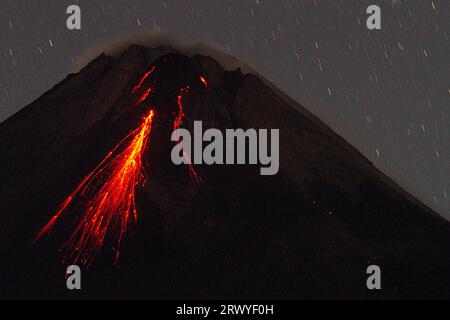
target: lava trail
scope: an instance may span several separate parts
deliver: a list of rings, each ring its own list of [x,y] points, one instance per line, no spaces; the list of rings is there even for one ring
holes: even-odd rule
[[[142,85],[147,78],[155,71],[156,67],[154,65],[152,68],[143,75],[141,77],[137,84],[134,86],[131,92],[131,93],[135,93],[138,89],[139,90]]]
[[[60,216],[70,208],[75,208],[83,204],[84,200],[89,199],[85,205],[86,209],[81,216],[81,220],[69,240],[63,247],[66,253],[75,263],[79,262],[84,265],[90,265],[95,255],[104,244],[107,231],[111,229],[112,233],[116,235],[116,264],[119,258],[121,243],[125,233],[131,220],[137,221],[137,214],[135,200],[135,188],[144,184],[145,180],[142,158],[148,144],[155,112],[152,110],[143,118],[140,126],[125,137],[104,159],[94,170],[85,177],[72,193],[62,204],[58,211],[40,231],[37,237],[36,241],[45,233],[49,233]]]
[[[131,92],[133,94],[137,92],[141,88],[143,84],[154,71],[155,71],[156,67],[154,65],[152,68],[143,75],[142,75],[137,83],[133,88]],[[132,108],[134,108],[144,101],[145,100],[146,100],[150,93],[152,93],[154,89],[154,85],[152,84],[147,88],[146,88],[142,94],[141,93],[137,100],[133,105]]]
[[[113,148],[95,169],[85,176],[75,189],[65,200],[51,219],[38,233],[35,242],[39,240],[44,234],[50,233],[55,224],[63,214],[69,211],[81,212],[80,220],[70,238],[61,248],[65,250],[64,259],[69,258],[74,262],[89,266],[98,252],[104,244],[107,234],[116,242],[116,248],[115,263],[119,262],[121,243],[131,221],[136,222],[138,217],[135,200],[135,193],[136,187],[143,186],[146,178],[142,162],[142,158],[149,143],[149,137],[152,130],[152,125],[155,112],[151,109],[143,119],[139,127],[132,131]],[[185,114],[183,104],[183,97],[189,90],[189,86],[180,90],[177,100],[179,111],[173,123],[173,130],[177,129],[182,125]],[[189,173],[194,183],[199,184],[203,181],[196,171],[188,154],[183,149],[183,155],[189,164]],[[138,91],[156,68],[152,67],[139,80],[132,90],[132,94]],[[153,83],[138,96],[133,108],[143,102],[154,89]],[[206,88],[208,84],[205,78],[201,77],[200,80]]]
[[[184,116],[185,116],[183,104],[183,96],[187,93],[188,93],[190,87],[186,85],[186,87],[181,89],[179,94],[177,98],[178,108],[178,112],[177,116],[174,121],[173,126],[173,130],[177,129],[182,125]],[[190,157],[183,148],[182,153],[183,151],[183,156],[188,164],[189,166],[189,171],[192,181],[198,185],[200,185],[203,181],[201,177],[196,171]],[[178,139],[178,143],[179,141],[179,137],[177,136],[175,137]]]
[[[135,103],[132,108],[134,108],[140,104],[141,103],[148,98],[149,94],[155,89],[153,88],[155,87],[151,86],[145,90],[142,94],[143,95],[140,95],[138,99]]]
[[[205,88],[208,88],[208,82],[205,77],[201,76],[200,75],[199,79],[201,83],[202,83]]]

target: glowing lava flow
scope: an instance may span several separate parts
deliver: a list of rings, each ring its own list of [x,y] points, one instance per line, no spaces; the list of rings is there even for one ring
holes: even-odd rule
[[[207,87],[208,89],[208,82],[205,77],[201,76],[199,77],[201,78],[199,78],[202,83],[206,89]]]
[[[125,137],[104,159],[93,171],[84,178],[74,191],[62,204],[58,211],[40,231],[35,241],[40,239],[44,233],[49,233],[58,219],[67,209],[76,207],[84,199],[89,196],[86,209],[81,216],[81,220],[67,243],[64,245],[66,252],[75,262],[79,262],[85,265],[90,265],[95,255],[104,243],[107,232],[110,228],[117,233],[116,264],[119,258],[121,243],[131,219],[137,221],[137,214],[135,200],[135,187],[144,185],[145,179],[142,158],[148,144],[148,140],[152,129],[152,123],[155,112],[152,110],[144,117],[140,126]]]
[[[149,95],[154,89],[153,87],[150,87],[146,89],[133,106],[133,108],[137,106],[145,100],[146,100]]]
[[[131,93],[135,93],[141,87],[143,83],[154,71],[156,67],[154,65],[152,68],[141,77],[139,81],[133,88],[131,92]]]
[[[138,220],[135,199],[135,187],[143,186],[146,179],[142,159],[148,145],[155,111],[151,110],[143,119],[140,126],[131,132],[110,151],[102,161],[92,172],[85,176],[75,189],[61,205],[56,213],[50,220],[39,232],[35,240],[35,243],[45,234],[50,232],[60,217],[69,210],[81,213],[79,222],[69,239],[62,247],[65,251],[64,258],[70,257],[74,262],[89,266],[98,252],[104,244],[107,236],[116,242],[116,249],[115,262],[117,263],[120,256],[121,244],[130,222]],[[177,101],[179,110],[173,124],[173,130],[177,129],[182,125],[184,116],[183,99],[184,94],[188,92],[189,86],[180,90]],[[183,155],[189,164],[189,173],[194,183],[199,184],[203,181],[196,171],[187,153],[183,149]],[[156,68],[152,68],[144,74],[133,88],[132,93],[138,91],[146,80]],[[154,89],[153,84],[139,95],[133,108],[143,102]],[[200,79],[204,86],[208,86],[207,80],[202,77]]]
[[[156,67],[154,65],[150,70],[143,75],[138,82],[133,88],[131,92],[132,94],[139,90],[144,82],[154,71]],[[139,97],[135,103],[133,104],[132,108],[134,108],[144,101],[145,100],[146,100],[150,93],[154,91],[154,86],[152,85],[146,89]]]
[[[175,130],[179,128],[183,122],[183,118],[185,115],[183,105],[183,101],[182,101],[184,93],[189,91],[189,86],[185,87],[187,88],[182,88],[177,98],[177,101],[179,109],[178,114],[174,121],[173,126],[173,130]],[[189,172],[192,180],[198,185],[202,184],[202,179],[200,176],[196,171],[192,163],[190,156],[183,150],[183,156],[188,164],[189,164]],[[178,135],[176,138],[179,140]]]

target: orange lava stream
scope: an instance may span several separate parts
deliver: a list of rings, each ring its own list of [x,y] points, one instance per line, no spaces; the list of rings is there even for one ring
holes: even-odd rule
[[[63,214],[70,210],[81,213],[79,222],[69,239],[61,248],[65,251],[64,260],[68,257],[74,262],[89,266],[98,252],[103,246],[107,235],[111,235],[112,240],[116,242],[115,264],[119,260],[122,241],[131,222],[136,222],[138,217],[135,200],[135,193],[136,187],[143,186],[146,179],[142,159],[148,145],[155,111],[150,110],[138,128],[132,131],[111,150],[97,167],[84,177],[74,190],[64,201],[50,220],[39,232],[35,239],[35,243],[45,234],[50,233],[53,227]],[[173,130],[177,129],[182,125],[184,116],[183,97],[189,90],[189,86],[180,90],[177,101],[179,110],[173,124]],[[189,164],[189,171],[192,181],[198,185],[202,183],[202,179],[196,171],[188,154],[183,149],[183,156]],[[155,69],[154,65],[150,70],[146,72],[132,89],[132,93],[137,92]],[[154,89],[151,85],[138,97],[133,108],[143,102]],[[200,80],[207,89],[208,83],[204,77],[200,76]]]
[[[205,77],[201,76],[199,77],[201,78],[199,78],[202,83],[206,89],[207,87],[208,89],[208,82]]]
[[[131,93],[135,93],[142,85],[145,80],[152,74],[156,67],[154,65],[152,68],[141,77],[139,81],[133,88],[131,92]]]
[[[117,232],[116,264],[119,258],[121,243],[131,220],[136,221],[137,217],[135,198],[135,187],[144,185],[145,179],[142,158],[148,144],[155,112],[151,110],[143,119],[140,126],[125,137],[104,159],[93,171],[84,178],[72,193],[62,204],[58,211],[40,231],[35,241],[39,240],[44,233],[49,233],[60,216],[68,209],[77,205],[86,197],[91,200],[87,201],[86,209],[81,216],[81,220],[67,243],[63,247],[74,263],[79,262],[84,265],[90,265],[99,249],[103,246],[107,232],[110,228]]]
[[[154,89],[153,87],[150,87],[146,89],[133,106],[133,108],[137,106],[145,100]]]
[[[176,130],[182,125],[184,116],[185,116],[182,99],[183,99],[183,95],[189,91],[189,85],[185,88],[181,89],[179,94],[177,98],[177,101],[179,109],[177,116],[174,121],[173,125],[173,129]],[[203,181],[201,177],[196,171],[190,157],[185,151],[183,148],[183,156],[188,164],[189,164],[189,171],[192,181],[198,185],[200,185]],[[175,137],[178,139],[179,141],[179,137]]]

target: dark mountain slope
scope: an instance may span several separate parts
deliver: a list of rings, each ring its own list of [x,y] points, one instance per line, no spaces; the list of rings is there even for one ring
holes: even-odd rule
[[[79,73],[71,75],[36,101],[0,125],[0,254],[0,297],[46,298],[50,297],[73,298],[77,297],[204,298],[450,298],[450,225],[389,180],[358,152],[302,107],[294,104],[257,76],[236,71],[225,71],[213,58],[202,56],[186,57],[167,47],[153,49],[132,46],[117,59],[101,55]],[[34,246],[33,240],[40,228],[48,222],[63,201],[77,186],[128,133],[138,127],[151,107],[156,113],[143,164],[149,179],[144,186],[136,188],[137,221],[129,229],[121,251],[119,266],[114,266],[114,239],[109,236],[89,269],[83,269],[83,291],[74,293],[65,289],[64,270],[71,261],[62,262],[62,255],[56,252],[70,237],[80,218],[81,211],[71,210]],[[275,176],[259,176],[259,166],[195,166],[203,181],[200,185],[193,183],[186,166],[174,166],[169,157],[174,143],[169,140],[178,110],[177,98],[181,88],[188,86],[190,91],[183,99],[185,115],[182,126],[192,130],[193,120],[203,120],[203,128],[280,128],[280,173]],[[380,265],[382,272],[382,290],[374,292],[366,289],[366,267],[371,264]],[[135,93],[130,92],[152,65],[157,68]],[[140,105],[135,103],[150,83],[155,89]],[[198,80],[201,75],[207,79],[207,88]]]

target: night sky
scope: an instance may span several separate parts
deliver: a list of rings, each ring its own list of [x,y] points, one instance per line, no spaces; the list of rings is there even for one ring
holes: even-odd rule
[[[186,45],[205,40],[221,47],[230,54],[242,60],[320,118],[356,147],[379,168],[403,187],[445,217],[450,220],[450,172],[449,35],[450,0],[244,0],[227,1],[201,0],[131,0],[87,1],[45,0],[0,0],[0,121],[4,120],[41,95],[63,79],[71,71],[79,68],[80,55],[120,35],[152,30],[156,32],[166,30],[176,39]],[[69,31],[66,27],[66,7],[71,4],[79,4],[82,11],[82,31]],[[382,29],[369,31],[366,27],[366,7],[372,4],[380,5],[382,12]]]

